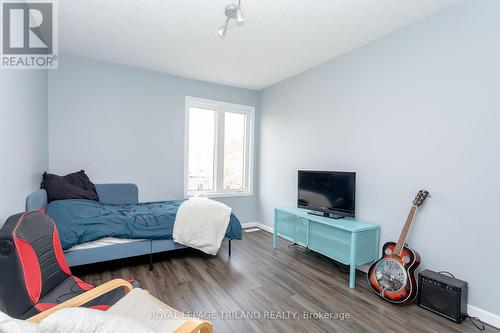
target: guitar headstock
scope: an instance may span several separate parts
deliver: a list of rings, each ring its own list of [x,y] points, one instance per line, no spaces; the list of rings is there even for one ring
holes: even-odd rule
[[[420,190],[416,196],[413,202],[413,205],[417,207],[420,207],[427,198],[429,196],[429,192],[425,190]]]

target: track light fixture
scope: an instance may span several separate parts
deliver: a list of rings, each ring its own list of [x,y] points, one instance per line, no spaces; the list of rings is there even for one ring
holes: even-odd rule
[[[227,32],[229,24],[231,20],[235,20],[237,25],[240,26],[244,23],[244,18],[243,13],[241,9],[241,0],[239,0],[238,4],[232,3],[227,5],[225,8],[226,21],[224,25],[219,28],[218,33],[219,37],[222,39],[224,38]]]

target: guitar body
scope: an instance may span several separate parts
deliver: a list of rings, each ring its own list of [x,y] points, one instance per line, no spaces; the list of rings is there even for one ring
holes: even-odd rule
[[[382,298],[392,303],[399,304],[411,303],[415,299],[418,289],[417,282],[415,276],[415,271],[420,263],[420,256],[416,251],[404,246],[399,257],[395,254],[396,242],[387,242],[383,247],[382,258],[371,265],[368,274],[368,281],[373,291]]]
[[[429,195],[429,191],[420,190],[413,201],[411,208],[397,243],[393,242],[388,242],[384,244],[382,252],[382,258],[372,264],[369,269],[367,276],[370,287],[380,297],[392,303],[399,304],[411,303],[415,298],[417,294],[418,288],[415,276],[415,270],[420,264],[421,260],[420,255],[409,247],[405,246],[410,227],[413,222],[417,208],[420,207]]]

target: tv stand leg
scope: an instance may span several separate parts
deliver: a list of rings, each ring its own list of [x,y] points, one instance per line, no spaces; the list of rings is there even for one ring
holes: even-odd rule
[[[355,288],[356,276],[356,255],[357,239],[357,235],[354,231],[352,234],[351,232],[350,256],[350,269],[349,284],[349,288]]]

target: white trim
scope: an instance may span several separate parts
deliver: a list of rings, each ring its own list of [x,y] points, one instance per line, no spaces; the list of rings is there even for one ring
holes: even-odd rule
[[[188,145],[189,141],[189,108],[188,97],[186,97],[185,102],[185,123],[184,148],[184,198],[187,199],[188,197],[188,184],[187,180],[188,176],[188,159],[189,153],[188,155],[189,149]]]
[[[203,193],[209,198],[217,198],[236,197],[242,197],[253,196],[253,193],[244,191],[242,192],[234,192],[214,193]]]
[[[263,230],[272,234],[274,234],[274,228],[272,227],[261,223],[257,223],[256,227],[258,227]]]
[[[472,317],[478,317],[481,321],[497,328],[500,328],[500,315],[495,314],[479,308],[475,306],[471,305],[467,305],[467,310],[468,314]]]
[[[234,109],[250,112],[253,112],[255,108],[252,106],[248,106],[244,105],[225,102],[214,100],[199,98],[198,97],[186,96],[186,102],[190,102],[192,106],[198,106],[202,108],[216,108],[218,107]]]
[[[185,98],[185,117],[184,158],[184,197],[187,198],[190,196],[188,192],[188,173],[189,151],[189,107],[197,107],[215,110],[217,119],[216,124],[216,138],[215,142],[216,156],[216,160],[214,165],[216,174],[215,181],[216,192],[204,192],[209,197],[215,198],[222,197],[230,197],[253,196],[253,191],[254,173],[253,175],[254,161],[255,115],[255,107],[224,102],[187,96]],[[217,163],[222,164],[223,160],[222,152],[219,146],[223,144],[224,138],[223,127],[219,125],[223,122],[223,117],[225,112],[232,112],[245,114],[248,118],[247,125],[248,143],[245,148],[246,149],[245,156],[249,161],[245,163],[244,180],[246,187],[246,191],[235,191],[223,190],[222,178],[223,170],[223,165],[217,165]]]
[[[245,223],[241,223],[242,228],[245,229],[250,228],[257,227],[258,222],[247,222]]]
[[[216,127],[215,150],[215,160],[214,164],[215,170],[215,185],[214,189],[216,193],[223,193],[219,190],[223,189],[224,167],[224,154],[225,132],[224,112],[220,112],[219,108],[216,108]]]
[[[258,222],[249,222],[245,223],[242,223],[243,230],[244,229],[249,228],[256,227],[264,231],[274,234],[274,228]]]

